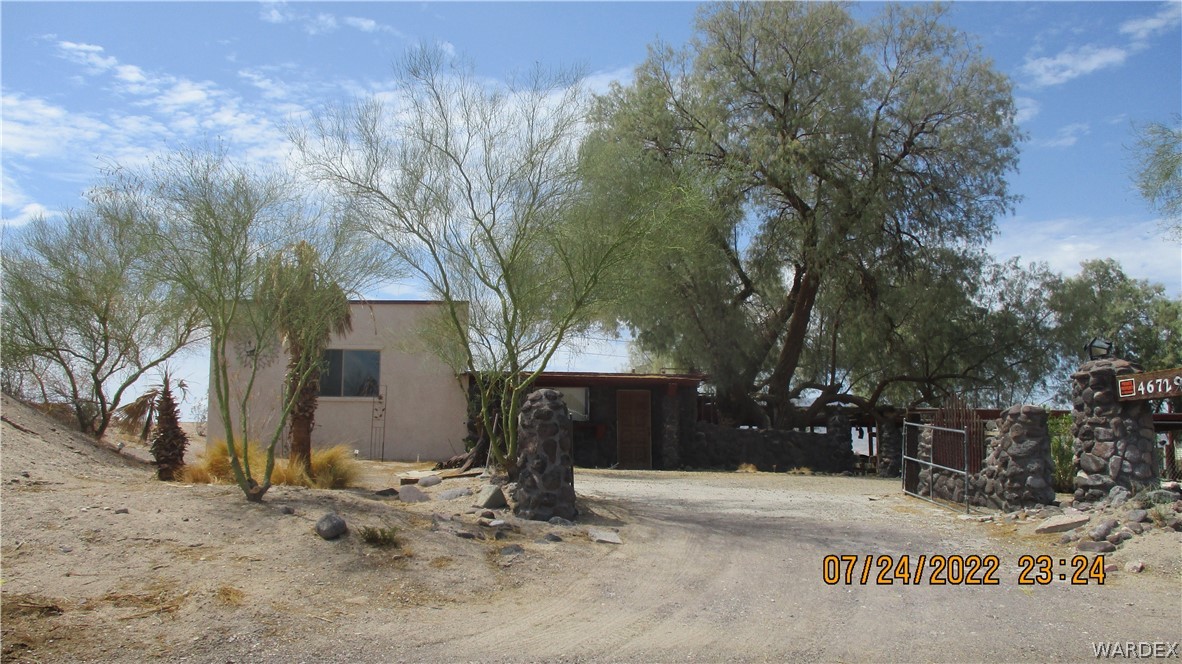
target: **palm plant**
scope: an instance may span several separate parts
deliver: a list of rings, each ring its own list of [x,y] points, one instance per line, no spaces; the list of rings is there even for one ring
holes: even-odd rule
[[[157,420],[159,411],[159,401],[161,394],[170,380],[170,374],[166,368],[163,375],[161,383],[151,386],[135,400],[117,409],[112,416],[113,423],[125,433],[138,435],[142,443],[147,441]],[[183,399],[187,394],[187,383],[183,380],[178,380],[169,387],[180,391]]]
[[[180,425],[178,405],[172,394],[170,375],[166,369],[163,377],[155,404],[155,413],[157,417],[156,433],[150,449],[156,461],[158,478],[163,481],[173,481],[184,466],[184,455],[189,440]]]
[[[290,464],[301,466],[311,475],[311,437],[320,389],[322,357],[333,335],[346,333],[352,329],[350,303],[344,290],[325,274],[324,264],[316,248],[304,240],[292,246],[290,254],[281,253],[272,258],[263,289],[266,299],[276,306],[276,321],[289,357],[285,385],[287,397],[293,399],[289,419]]]

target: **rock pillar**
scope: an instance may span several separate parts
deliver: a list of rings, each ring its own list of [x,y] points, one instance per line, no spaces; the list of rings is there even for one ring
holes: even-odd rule
[[[519,414],[518,444],[519,448],[518,463],[519,473],[515,496],[515,512],[518,517],[534,520],[548,520],[556,515],[572,521],[577,514],[575,493],[573,485],[573,449],[571,419],[560,392],[550,389],[541,389],[529,394]]]
[[[983,495],[984,503],[1012,511],[1022,507],[1051,504],[1055,502],[1053,483],[1053,463],[1050,437],[1047,425],[1048,413],[1041,407],[1030,405],[1016,405],[1002,412],[991,433],[990,452],[979,480],[974,483]]]
[[[877,472],[879,477],[900,477],[902,464],[903,436],[901,428],[896,421],[894,415],[890,413],[878,420],[876,428],[878,441],[878,455]]]
[[[1117,380],[1119,376],[1139,372],[1139,367],[1124,359],[1104,359],[1086,362],[1073,375],[1073,419],[1072,432],[1074,439],[1075,501],[1092,502],[1104,499],[1114,486],[1122,486],[1134,494],[1142,489],[1158,485],[1153,466],[1155,437],[1152,416],[1148,403],[1144,401],[1117,402]]]

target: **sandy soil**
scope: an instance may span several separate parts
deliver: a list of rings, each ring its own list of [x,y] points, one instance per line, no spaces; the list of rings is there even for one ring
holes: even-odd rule
[[[1158,529],[1125,545],[1109,562],[1145,561],[1143,573],[1111,572],[1103,584],[1018,586],[1018,556],[1043,553],[1071,557],[1055,535],[1033,535],[1033,524],[1000,525],[960,519],[958,513],[902,496],[896,480],[772,474],[577,471],[576,482],[583,517],[571,528],[516,520],[501,511],[508,523],[498,541],[470,510],[471,499],[438,500],[443,490],[480,484],[478,478],[452,479],[426,490],[437,499],[413,505],[374,495],[407,466],[368,463],[363,487],[339,492],[275,487],[261,504],[248,504],[236,487],[165,484],[129,448],[117,454],[4,398],[0,445],[0,536],[4,662],[134,661],[237,662],[543,661],[1076,661],[1093,658],[1092,641],[1178,641],[1182,632],[1182,535]],[[996,586],[880,585],[824,584],[821,563],[828,554],[998,555],[1002,562]],[[325,542],[312,531],[316,519],[333,510],[349,521],[350,534]],[[360,526],[395,526],[403,543],[397,548],[373,547],[357,536]],[[588,528],[617,530],[624,544],[594,543]],[[476,532],[485,540],[458,538],[456,531]]]

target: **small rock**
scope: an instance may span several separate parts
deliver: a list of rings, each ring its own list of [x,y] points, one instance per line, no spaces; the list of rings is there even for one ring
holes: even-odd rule
[[[1074,532],[1067,532],[1062,534],[1059,540],[1060,544],[1069,544],[1079,539],[1079,535]]]
[[[1132,573],[1138,573],[1142,572],[1145,568],[1145,563],[1139,560],[1137,561],[1132,561],[1128,562],[1125,566],[1125,571]]]
[[[399,491],[399,499],[403,502],[422,502],[431,500],[431,497],[415,485],[403,485]]]
[[[494,528],[501,527],[506,525],[506,521],[502,519],[494,519],[489,521],[487,525]]]
[[[344,519],[335,513],[330,513],[325,515],[316,523],[315,527],[316,533],[326,540],[331,540],[336,538],[347,532],[347,525]]]
[[[295,509],[289,505],[285,505],[280,508],[280,513],[287,515],[291,515],[295,514]]]
[[[129,514],[129,509],[127,508],[118,508],[114,510],[115,515],[116,514]]]
[[[1113,519],[1109,519],[1102,522],[1088,532],[1089,536],[1094,540],[1098,541],[1106,539],[1112,532],[1116,525],[1116,521]]]
[[[1149,502],[1154,505],[1170,503],[1177,500],[1177,494],[1169,490],[1160,489],[1149,492],[1146,497]]]
[[[446,501],[453,500],[472,495],[472,490],[468,487],[463,487],[459,488],[449,489],[439,493],[436,497],[440,500]]]
[[[1107,502],[1114,507],[1118,507],[1128,501],[1130,495],[1128,489],[1122,486],[1116,485],[1110,490],[1108,495]]]
[[[1115,563],[1109,563],[1104,566],[1104,572],[1114,572],[1118,570],[1119,566]]]
[[[501,548],[500,554],[508,556],[515,555],[519,555],[524,553],[524,548],[519,544],[511,544]]]
[[[576,525],[571,521],[559,516],[552,516],[548,521],[549,524],[559,526],[570,527]]]
[[[491,484],[484,486],[478,494],[475,503],[475,507],[495,509],[506,506],[506,499],[501,487]]]
[[[482,518],[491,519],[496,518],[496,512],[492,510],[485,510],[479,513]]]
[[[623,544],[622,540],[617,532],[609,530],[591,528],[587,530],[588,537],[594,542],[602,543]]]
[[[1136,523],[1145,522],[1148,518],[1148,514],[1147,510],[1141,509],[1135,509],[1130,511],[1126,514],[1125,519],[1128,522]]]
[[[1134,522],[1130,522],[1125,524],[1124,528],[1134,534],[1141,534],[1145,529],[1143,523]]]
[[[469,531],[463,530],[459,530],[455,532],[455,536],[465,539],[474,539],[478,536],[474,533]]]
[[[1085,552],[1102,553],[1110,553],[1116,550],[1116,546],[1110,542],[1104,541],[1082,541],[1077,544],[1077,550]]]
[[[1066,514],[1049,518],[1036,528],[1035,532],[1041,534],[1062,532],[1072,530],[1087,523],[1090,519],[1086,515],[1078,514]]]
[[[375,495],[386,497],[391,496],[399,496],[399,489],[391,487],[390,488],[382,489],[375,492]]]
[[[563,541],[563,538],[557,534],[553,533],[548,533],[544,535],[543,539],[550,542],[559,542]]]
[[[25,478],[30,478],[30,473],[27,471],[21,471],[20,475]]]
[[[505,539],[509,536],[504,529],[498,529],[493,532],[493,540],[500,540]]]
[[[1166,523],[1167,527],[1179,532],[1182,532],[1182,516],[1176,516]]]
[[[428,475],[430,476],[423,477],[419,480],[418,485],[420,487],[428,487],[435,486],[441,483],[442,479],[436,475]]]
[[[63,553],[69,553],[73,551],[72,547],[64,545],[59,548],[59,550]]]

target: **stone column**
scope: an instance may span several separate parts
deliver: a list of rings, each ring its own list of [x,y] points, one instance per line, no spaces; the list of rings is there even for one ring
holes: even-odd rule
[[[1052,504],[1056,500],[1053,485],[1053,464],[1050,435],[1047,427],[1048,413],[1041,407],[1030,405],[1016,405],[1002,412],[996,424],[996,430],[982,475],[984,480],[983,493],[1000,499],[989,503],[1013,511],[1021,507]]]
[[[680,403],[677,386],[670,384],[661,398],[662,420],[662,468],[669,470],[677,468],[680,464],[679,453],[679,409]]]
[[[848,415],[841,411],[834,411],[827,417],[826,424],[827,435],[832,442],[833,469],[838,472],[850,470],[854,467],[854,456],[852,444],[852,432]]]
[[[573,451],[571,419],[560,392],[550,389],[541,389],[529,394],[519,414],[518,459],[519,476],[515,493],[515,514],[522,518],[545,521],[558,516],[572,521],[577,514],[575,492],[573,485]]]
[[[1092,502],[1104,499],[1113,487],[1120,486],[1134,494],[1144,488],[1157,486],[1153,465],[1154,435],[1152,414],[1146,401],[1117,402],[1117,376],[1140,372],[1138,367],[1124,359],[1102,359],[1085,363],[1073,375],[1073,424],[1076,501]]]
[[[903,439],[902,428],[896,423],[893,413],[889,413],[877,421],[876,428],[877,433],[878,457],[877,472],[879,477],[897,477],[901,475]]]

